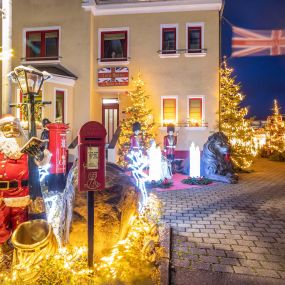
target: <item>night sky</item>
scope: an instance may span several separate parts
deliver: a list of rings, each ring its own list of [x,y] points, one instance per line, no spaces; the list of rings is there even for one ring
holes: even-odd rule
[[[285,55],[281,56],[255,56],[235,58],[231,58],[231,42],[232,32],[231,27],[224,19],[222,22],[222,54],[228,57],[228,65],[234,68],[234,72],[237,80],[242,84],[242,91],[246,96],[245,105],[250,107],[249,116],[259,119],[264,119],[272,112],[271,109],[273,105],[273,99],[277,99],[281,107],[281,112],[285,115]],[[235,26],[247,29],[285,29],[285,0],[226,0],[223,16]]]

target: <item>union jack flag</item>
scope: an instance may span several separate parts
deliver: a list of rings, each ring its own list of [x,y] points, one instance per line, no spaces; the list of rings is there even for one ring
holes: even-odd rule
[[[253,30],[245,29],[237,27],[233,27],[232,46],[232,57],[255,56],[274,56],[281,55],[285,54],[285,29],[281,30]]]
[[[129,71],[128,67],[103,67],[105,68],[100,68],[98,71],[98,86],[102,87],[109,86],[127,86],[129,82]]]

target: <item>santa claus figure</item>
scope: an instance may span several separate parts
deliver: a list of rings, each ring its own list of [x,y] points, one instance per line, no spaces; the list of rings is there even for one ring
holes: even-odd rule
[[[171,124],[167,126],[167,130],[168,136],[167,134],[164,138],[164,151],[167,158],[169,160],[172,162],[174,161],[175,155],[175,150],[177,142],[177,136],[174,135],[175,131],[175,126]]]
[[[135,122],[132,127],[133,129],[133,134],[130,138],[130,151],[137,151],[142,150],[143,146],[143,142],[141,134],[141,126],[139,122]]]
[[[0,249],[3,244],[8,241],[12,233],[20,223],[25,222],[28,218],[27,206],[30,202],[29,190],[28,155],[21,152],[21,148],[27,140],[21,128],[19,120],[11,115],[5,115],[0,120]],[[35,161],[38,165],[42,165],[48,161],[46,149],[41,157],[42,158]]]

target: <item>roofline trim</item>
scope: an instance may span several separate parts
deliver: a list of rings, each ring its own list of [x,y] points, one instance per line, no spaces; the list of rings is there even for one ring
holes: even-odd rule
[[[97,4],[84,5],[83,8],[86,10],[92,11],[93,15],[96,16],[117,15],[132,14],[154,13],[173,12],[194,11],[213,10],[220,11],[222,6],[222,0],[183,0],[179,1],[168,1],[132,3],[122,4],[95,5]]]
[[[60,84],[68,86],[74,87],[77,77],[76,79],[74,78],[64,76],[51,73],[50,73],[52,76],[52,78],[44,83],[53,83]]]

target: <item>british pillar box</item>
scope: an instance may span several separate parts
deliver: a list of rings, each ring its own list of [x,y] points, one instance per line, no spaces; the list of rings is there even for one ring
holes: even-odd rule
[[[79,131],[78,142],[79,162],[79,166],[78,181],[79,191],[95,191],[104,189],[105,185],[105,143],[106,131],[103,125],[99,123],[94,121],[90,121],[83,125]]]
[[[49,191],[63,191],[65,187],[65,183],[67,152],[66,135],[69,128],[67,124],[59,123],[51,123],[46,126],[49,132],[49,141],[48,148],[52,155],[50,163],[51,165],[49,172],[50,172],[48,183]]]

